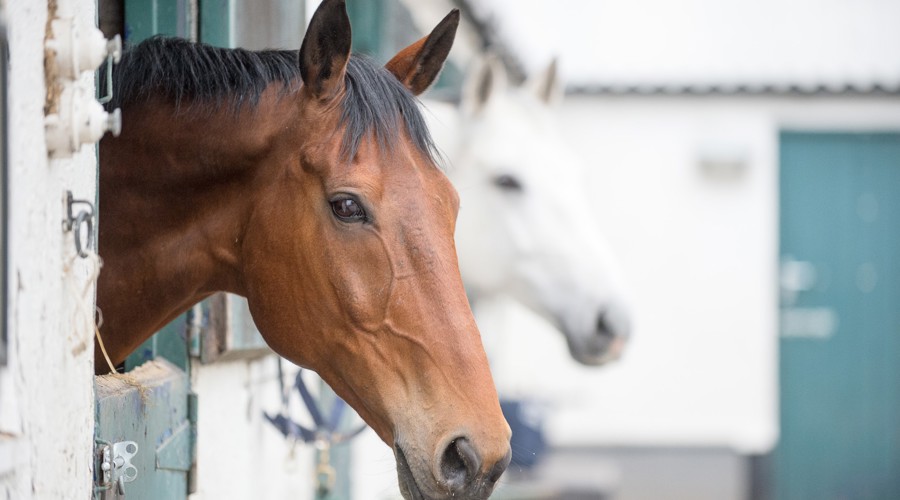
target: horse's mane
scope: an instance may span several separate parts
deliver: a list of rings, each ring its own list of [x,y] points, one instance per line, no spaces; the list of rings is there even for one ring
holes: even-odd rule
[[[148,39],[126,51],[113,73],[113,98],[106,106],[111,109],[149,101],[152,97],[163,97],[172,103],[180,113],[197,114],[218,110],[229,105],[236,112],[246,106],[255,107],[265,89],[275,82],[282,85],[282,96],[298,91],[301,81],[297,50],[275,50],[255,51],[221,48],[182,39],[156,36]],[[364,57],[353,55],[349,60],[346,73],[346,92],[342,100],[341,122],[345,129],[341,151],[350,160],[354,157],[363,138],[371,131],[382,149],[389,148],[399,139],[401,117],[407,133],[417,148],[433,160],[438,154],[415,97],[391,73]]]

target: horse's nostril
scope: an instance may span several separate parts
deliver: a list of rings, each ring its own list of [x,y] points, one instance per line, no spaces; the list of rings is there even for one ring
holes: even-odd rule
[[[498,480],[507,468],[511,461],[511,448],[505,456],[492,467],[486,477],[487,483],[490,487]]]
[[[620,307],[610,307],[601,311],[597,317],[596,324],[596,330],[599,335],[610,340],[615,337],[622,338],[629,338],[631,331],[631,322],[626,310]]]
[[[440,470],[444,481],[451,492],[459,492],[465,489],[479,471],[481,464],[481,459],[474,447],[466,438],[461,437],[452,441],[442,455]]]
[[[602,335],[609,336],[615,335],[612,325],[610,324],[609,317],[607,312],[601,312],[598,317],[596,324],[597,332]]]

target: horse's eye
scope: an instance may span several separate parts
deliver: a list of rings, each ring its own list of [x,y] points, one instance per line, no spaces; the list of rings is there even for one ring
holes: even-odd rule
[[[346,222],[352,222],[365,221],[367,218],[366,212],[356,200],[347,197],[343,197],[332,201],[331,202],[332,210],[335,216],[339,219]]]
[[[493,178],[494,185],[504,190],[508,191],[517,192],[521,192],[523,189],[521,182],[515,177],[508,174],[502,174]]]

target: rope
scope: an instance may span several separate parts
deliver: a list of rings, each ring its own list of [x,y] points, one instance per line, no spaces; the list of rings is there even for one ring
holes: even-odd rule
[[[84,250],[85,257],[81,257],[76,254],[69,258],[64,267],[66,274],[71,275],[76,261],[83,261],[88,265],[89,273],[81,290],[76,287],[74,279],[66,279],[74,298],[77,311],[87,328],[93,331],[102,353],[112,373],[116,373],[116,369],[109,356],[100,334],[99,327],[102,322],[102,314],[99,308],[95,308],[99,316],[99,322],[95,320],[95,315],[89,312],[91,299],[89,295],[92,286],[96,285],[103,263],[98,254],[90,249]]]
[[[90,293],[91,287],[96,285],[103,263],[98,254],[91,249],[84,249],[84,258],[75,253],[64,265],[64,270],[67,275],[72,275],[75,262],[84,261],[88,264],[90,271],[85,282],[84,287],[80,290],[76,287],[74,278],[65,280],[68,284],[73,296],[78,314],[83,319],[86,329],[92,330],[110,371],[108,375],[136,389],[143,404],[147,405],[150,400],[150,391],[140,380],[128,373],[118,373],[108,354],[99,329],[103,322],[102,312],[99,308],[93,307],[96,311],[98,320],[95,321],[95,315],[89,313],[93,297]]]
[[[110,369],[110,373],[117,374],[117,371],[108,354],[99,331],[99,325],[95,323],[94,328],[95,336],[105,360],[107,364]]]

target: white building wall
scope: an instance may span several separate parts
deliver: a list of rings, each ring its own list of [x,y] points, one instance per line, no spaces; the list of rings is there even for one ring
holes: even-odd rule
[[[240,500],[253,498],[277,500],[299,500],[312,498],[314,491],[314,447],[301,442],[294,446],[263,418],[263,413],[276,414],[281,410],[280,389],[277,379],[277,357],[272,355],[253,361],[228,361],[205,365],[194,362],[191,388],[198,394],[197,492],[190,496],[191,500]],[[310,426],[308,415],[303,407],[298,405],[297,394],[294,390],[292,413],[294,420]]]
[[[64,190],[72,190],[76,198],[93,200],[95,196],[96,161],[93,147],[86,147],[71,160],[48,160],[44,134],[44,47],[47,6],[46,1],[10,0],[3,2],[10,37],[9,136],[10,143],[9,208],[9,366],[0,369],[0,498],[23,500],[38,499],[91,498],[91,459],[93,439],[93,338],[85,316],[78,313],[81,302],[91,315],[94,289],[89,288],[83,298],[78,298],[87,272],[82,263],[71,264],[75,253],[71,235],[62,233],[61,224],[65,213]],[[76,15],[93,23],[95,6],[92,0],[70,1]],[[87,84],[92,82],[93,75],[86,75]]]
[[[539,325],[532,316],[517,310],[496,312],[492,325],[501,320],[522,339],[510,345],[506,356],[516,360],[495,377],[501,382],[514,380],[514,388],[548,402],[548,432],[553,445],[701,445],[728,446],[744,452],[768,451],[778,435],[777,380],[778,134],[781,129],[824,130],[900,130],[900,100],[893,98],[687,97],[681,96],[583,97],[570,97],[559,110],[560,123],[591,167],[586,177],[598,223],[610,239],[633,289],[636,312],[635,333],[622,361],[601,370],[578,367],[569,358],[561,336]],[[703,157],[743,161],[744,171],[735,177],[711,175],[700,167]]]

